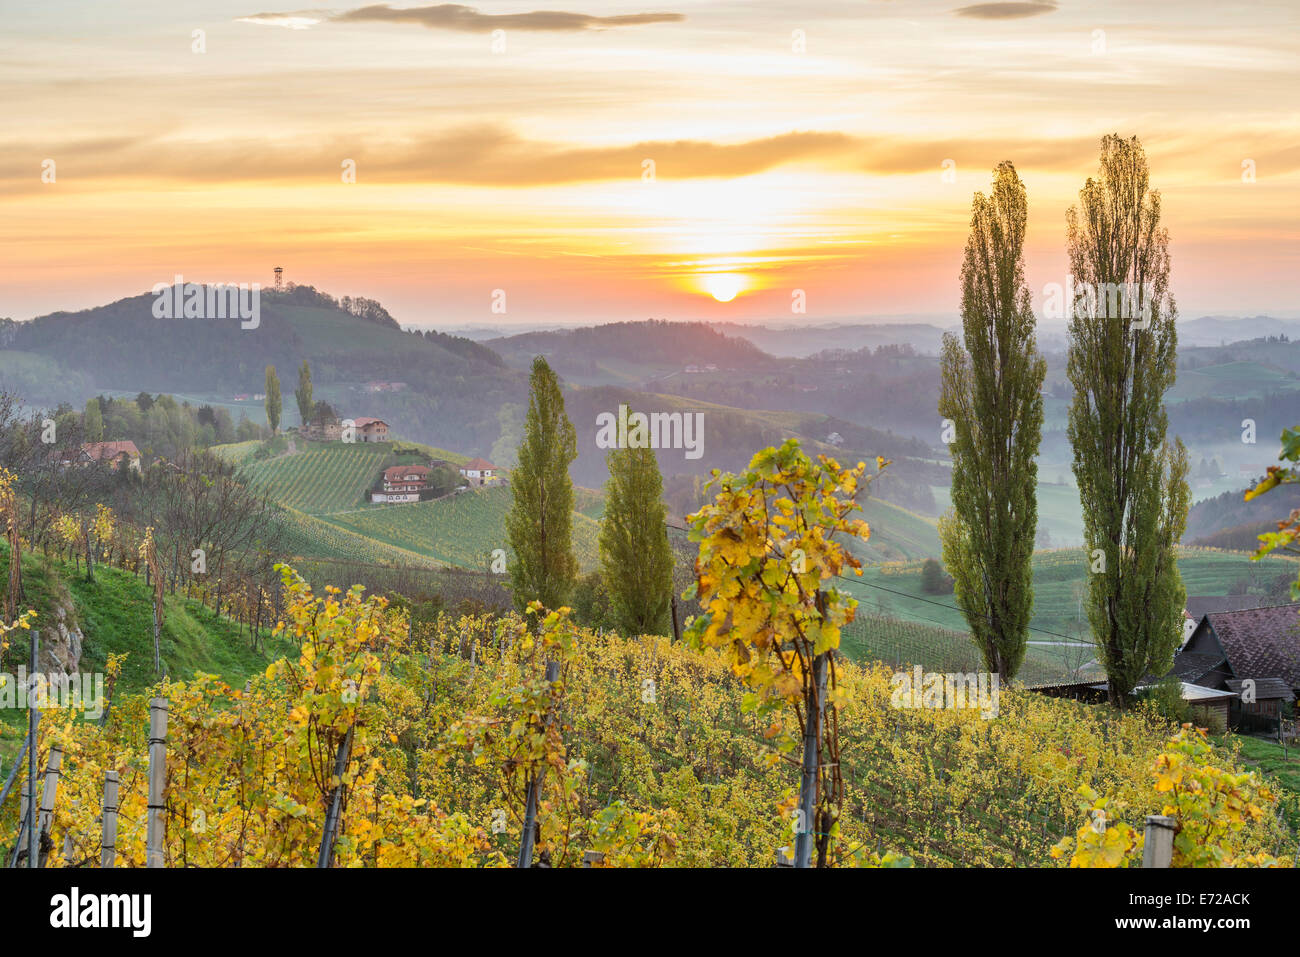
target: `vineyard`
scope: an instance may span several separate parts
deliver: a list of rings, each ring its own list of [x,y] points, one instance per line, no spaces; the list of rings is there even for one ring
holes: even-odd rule
[[[602,865],[770,866],[776,849],[791,842],[791,795],[799,774],[777,758],[760,719],[744,705],[743,687],[720,656],[656,638],[627,639],[573,628],[560,616],[551,616],[542,635],[561,664],[557,685],[537,685],[537,647],[521,619],[444,618],[411,635],[400,616],[356,595],[315,599],[298,584],[285,619],[303,649],[253,676],[244,690],[207,675],[160,683],[140,696],[116,695],[106,725],[58,714],[41,724],[40,766],[58,745],[63,763],[49,834],[51,867],[92,865],[100,860],[99,794],[107,771],[119,778],[116,866],[143,866],[147,836],[148,701],[155,694],[171,703],[159,852],[164,866],[312,866],[334,788],[312,770],[343,754],[345,795],[333,852],[337,866],[506,866],[519,845],[522,804],[504,747],[526,723],[536,687],[559,711],[543,751],[514,752],[548,764],[537,851],[550,866],[579,866],[590,851]],[[891,668],[843,665],[837,678],[845,797],[833,861],[837,867],[880,862],[882,853],[905,854],[921,865],[1048,866],[1053,845],[1082,825],[1077,790],[1084,785],[1112,797],[1111,819],[1137,826],[1164,803],[1151,771],[1172,729],[1142,710],[1126,714],[1004,688],[996,718],[986,721],[974,710],[899,707],[892,699]],[[1229,837],[1234,852],[1284,854],[1295,840],[1275,813],[1266,813]],[[15,801],[0,815],[0,843],[12,844],[16,831]],[[1233,768],[1237,756],[1218,750],[1216,761]],[[500,728],[499,740],[481,737],[488,728]]]
[[[283,541],[287,553],[295,556],[320,559],[341,559],[383,565],[389,564],[422,567],[437,567],[440,563],[425,554],[378,541],[363,534],[348,530],[323,519],[286,507],[277,516],[283,535]]]
[[[311,443],[305,450],[246,464],[241,471],[251,484],[280,504],[310,514],[317,514],[361,507],[366,504],[366,491],[375,485],[391,449],[387,443]]]
[[[504,486],[471,491],[430,502],[382,507],[326,517],[328,522],[349,532],[434,559],[468,568],[483,569],[493,549],[508,549],[505,530],[505,518],[512,500],[510,490]],[[573,545],[580,564],[585,570],[597,564],[598,522],[580,513],[573,513]]]

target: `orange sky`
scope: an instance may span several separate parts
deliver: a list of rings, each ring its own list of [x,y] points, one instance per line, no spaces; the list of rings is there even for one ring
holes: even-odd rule
[[[951,321],[972,192],[986,188],[996,162],[1014,160],[1030,192],[1028,278],[1038,304],[1043,284],[1064,281],[1064,212],[1096,164],[1097,140],[1109,131],[1143,138],[1174,243],[1174,291],[1183,314],[1300,315],[1295,277],[1300,271],[1300,117],[1296,104],[1300,9],[1293,2],[1252,4],[1248,15],[1207,3],[945,3],[880,0],[771,2],[487,2],[476,6],[243,9],[233,2],[131,2],[97,6],[55,0],[9,12],[0,45],[0,314],[21,318],[140,293],[178,273],[196,281],[270,282],[272,266],[328,292],[376,297],[404,324],[441,327],[518,322],[590,322],[653,317],[778,320],[911,315]],[[496,289],[506,291],[506,315],[490,312]],[[796,289],[806,297],[806,314],[791,312]],[[355,162],[356,182],[344,182],[344,161]],[[44,161],[53,160],[54,182],[41,180]]]

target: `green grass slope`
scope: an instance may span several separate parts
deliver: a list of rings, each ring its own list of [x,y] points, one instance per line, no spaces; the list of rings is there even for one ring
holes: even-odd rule
[[[868,498],[861,503],[861,511],[853,513],[853,517],[867,521],[872,532],[869,541],[854,544],[854,552],[864,561],[873,563],[901,561],[917,561],[940,556],[941,552],[936,521],[883,500]]]
[[[374,564],[431,567],[440,567],[442,563],[424,554],[382,542],[297,510],[285,508],[279,515],[286,555],[292,558],[337,559]]]
[[[1057,635],[1085,638],[1089,635],[1087,612],[1083,605],[1087,587],[1088,565],[1082,549],[1043,550],[1034,555],[1034,616],[1030,641],[1058,641]],[[956,632],[966,632],[966,622],[949,593],[938,597],[924,593],[920,584],[920,562],[905,562],[867,568],[860,579],[844,583],[849,592],[885,615]],[[1184,548],[1179,550],[1178,567],[1190,596],[1223,596],[1236,586],[1255,582],[1263,569],[1270,576],[1297,566],[1294,559],[1273,557],[1254,563],[1247,552]]]
[[[90,583],[72,564],[38,554],[23,555],[24,606],[38,612],[33,627],[41,631],[43,645],[54,639],[58,607],[65,611],[64,625],[81,630],[84,638],[79,669],[83,673],[103,673],[109,654],[127,654],[117,688],[127,693],[139,692],[157,680],[153,667],[152,593],[143,578],[116,568],[96,566],[96,580]],[[242,684],[248,677],[291,649],[291,643],[264,635],[265,655],[252,650],[249,631],[189,598],[167,595],[160,651],[167,675],[186,678],[198,671],[220,675],[226,682]],[[26,712],[0,709],[0,754],[12,751]],[[28,632],[14,633],[4,659],[4,670],[11,673],[28,659]],[[0,580],[7,580],[9,559],[8,547],[0,544]]]

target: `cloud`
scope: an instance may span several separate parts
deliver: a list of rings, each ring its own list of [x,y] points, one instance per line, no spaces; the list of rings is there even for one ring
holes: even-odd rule
[[[1087,176],[1095,169],[1099,135],[1019,139],[917,139],[895,136],[864,137],[828,131],[794,131],[727,144],[704,140],[654,140],[614,146],[581,146],[524,138],[502,126],[481,124],[394,140],[371,134],[332,138],[306,149],[301,141],[254,139],[216,141],[180,139],[172,135],[33,143],[7,143],[0,150],[0,169],[13,169],[11,177],[0,176],[0,194],[46,189],[32,172],[45,156],[58,158],[60,174],[70,172],[66,182],[101,188],[106,181],[134,181],[156,186],[179,182],[212,186],[237,183],[279,183],[309,187],[339,183],[342,160],[355,160],[359,183],[382,185],[433,184],[493,187],[529,187],[641,179],[643,160],[653,159],[659,180],[741,177],[795,163],[876,176],[938,174],[945,159],[952,159],[961,175],[979,170],[981,182],[1000,160],[1011,159],[1022,174],[1050,172]],[[1224,130],[1218,142],[1166,136],[1149,138],[1148,151],[1154,168],[1186,168],[1193,176],[1237,178],[1237,160],[1225,164],[1212,157],[1249,155],[1274,176],[1300,169],[1300,150],[1289,135]]]
[[[311,10],[274,13],[260,13],[237,18],[237,22],[243,22],[264,25],[278,26],[298,30],[306,29],[321,22],[329,16],[329,11]]]
[[[479,33],[488,33],[497,29],[511,29],[523,31],[572,31],[684,21],[684,14],[664,12],[603,16],[560,11],[537,11],[509,14],[484,14],[471,7],[457,4],[442,4],[423,7],[395,8],[385,4],[374,4],[335,15],[331,19],[337,22],[380,22],[416,24],[427,28]]]
[[[999,2],[979,3],[958,8],[953,11],[956,15],[971,18],[995,20],[1024,18],[1052,12],[1058,9],[1058,4],[1052,0],[1017,0],[1017,2]]]

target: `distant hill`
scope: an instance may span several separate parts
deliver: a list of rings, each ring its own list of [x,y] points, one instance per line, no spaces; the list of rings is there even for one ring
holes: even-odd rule
[[[1240,540],[1244,527],[1256,529],[1256,535],[1261,531],[1276,531],[1276,522],[1286,517],[1293,509],[1300,508],[1300,484],[1283,484],[1264,495],[1248,502],[1243,500],[1245,489],[1223,493],[1196,503],[1189,511],[1184,541],[1200,544],[1223,545],[1223,540],[1213,540],[1218,534],[1228,530],[1234,530],[1234,540]],[[1253,541],[1247,546],[1252,549],[1258,546]]]
[[[607,478],[605,459],[608,450],[597,447],[596,417],[602,413],[617,413],[620,404],[627,403],[633,411],[697,414],[703,415],[703,440],[699,458],[687,459],[685,449],[660,449],[657,456],[664,477],[685,474],[706,475],[713,467],[732,472],[745,468],[756,451],[795,436],[809,455],[824,454],[848,464],[867,461],[871,472],[875,472],[874,456],[882,455],[895,461],[880,486],[872,488],[873,496],[897,501],[910,507],[931,505],[928,483],[921,480],[924,460],[932,454],[929,446],[918,440],[815,412],[776,411],[750,407],[738,408],[676,395],[636,392],[611,386],[570,390],[566,395],[566,409],[578,435],[578,458],[570,469],[575,483],[589,487],[601,487]],[[924,493],[925,501],[908,498],[908,492]],[[839,445],[830,440],[837,434]]]
[[[931,324],[921,323],[816,323],[779,326],[730,323],[714,323],[713,328],[727,335],[746,339],[764,351],[778,356],[804,358],[828,349],[849,350],[908,343],[920,354],[938,355],[945,329]]]
[[[771,368],[777,361],[747,340],[718,332],[705,323],[650,320],[638,322],[621,322],[581,328],[530,332],[486,340],[482,343],[501,355],[512,367],[527,368],[537,354],[545,356],[549,364],[567,380],[580,384],[618,383],[628,384],[683,370],[686,366],[714,366],[728,370]]]
[[[491,349],[469,340],[433,332],[404,332],[377,304],[359,315],[347,310],[342,302],[305,285],[286,292],[261,291],[259,326],[243,329],[238,319],[160,319],[153,316],[154,295],[144,294],[76,313],[58,313],[4,326],[0,363],[40,372],[48,386],[41,395],[24,395],[30,401],[85,403],[87,389],[185,393],[206,399],[264,392],[265,366],[275,365],[281,377],[284,425],[298,424],[293,395],[298,367],[304,359],[310,362],[316,397],[328,400],[341,414],[382,417],[402,436],[484,454],[498,435],[497,411],[502,402],[526,402],[527,378],[509,369]],[[366,382],[402,383],[397,391],[369,391]]]
[[[1178,326],[1179,346],[1214,346],[1267,337],[1285,335],[1293,338],[1300,335],[1300,319],[1286,319],[1263,316],[1241,318],[1217,316],[1203,316],[1195,319],[1185,320],[1179,319]]]

